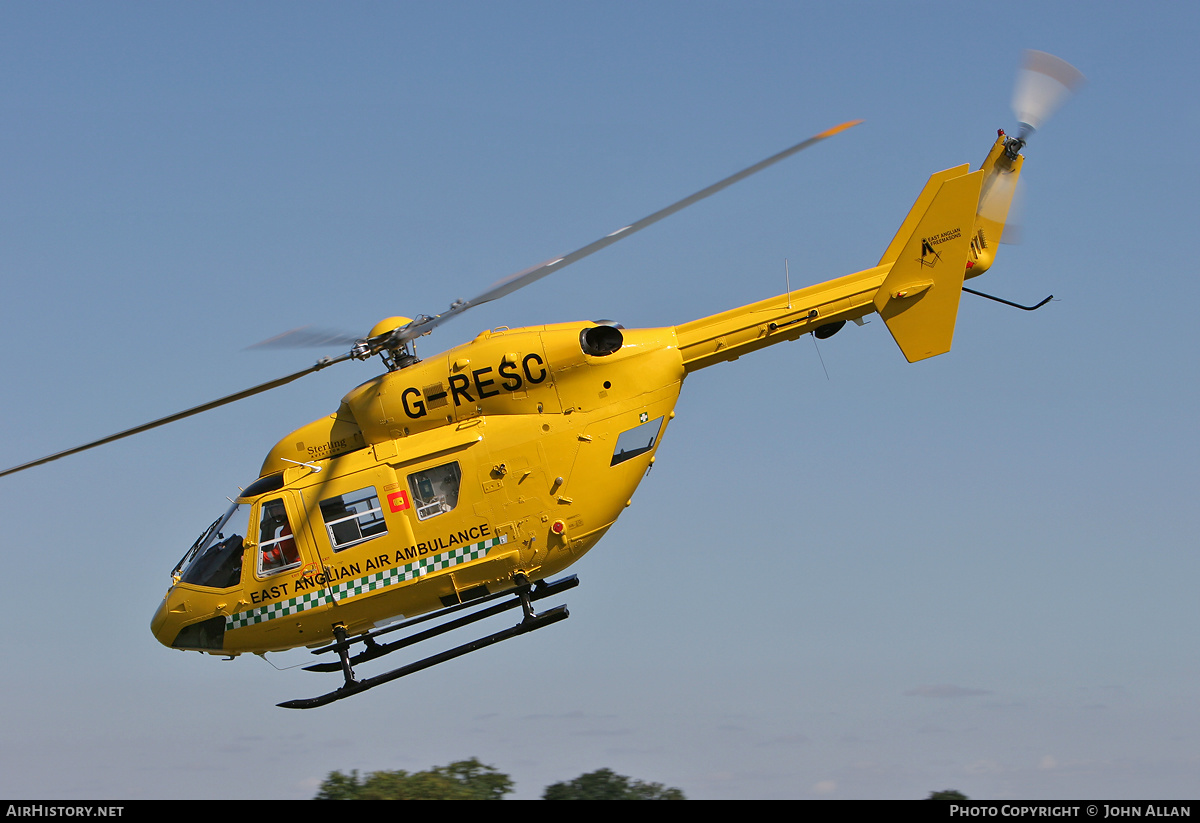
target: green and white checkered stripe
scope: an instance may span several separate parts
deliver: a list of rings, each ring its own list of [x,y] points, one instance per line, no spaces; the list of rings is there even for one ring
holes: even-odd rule
[[[419,560],[404,566],[385,569],[367,576],[340,583],[330,588],[335,600],[343,600],[362,594],[413,580],[430,573],[484,557],[491,548],[507,541],[505,536],[500,536],[482,542],[452,550],[448,552]]]
[[[275,602],[229,616],[226,620],[226,631],[296,614],[316,607],[414,580],[426,575],[486,556],[491,548],[507,542],[505,534],[398,567],[381,570],[366,576],[346,581],[285,600]]]
[[[332,602],[324,588],[282,601],[275,602],[227,617],[225,627],[227,631],[291,615]]]

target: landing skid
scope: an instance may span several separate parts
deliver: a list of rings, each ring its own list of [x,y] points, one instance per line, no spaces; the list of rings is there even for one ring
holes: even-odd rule
[[[351,638],[347,637],[344,627],[335,627],[335,642],[315,650],[313,654],[337,653],[339,662],[315,664],[305,668],[309,671],[342,671],[345,679],[343,687],[313,698],[286,701],[277,705],[284,708],[305,709],[319,707],[511,638],[534,631],[567,618],[569,614],[565,604],[539,614],[533,611],[531,603],[579,585],[575,575],[552,582],[543,581],[531,586],[528,582],[519,583],[517,590],[498,593],[465,603],[459,604],[391,626]],[[371,660],[517,607],[522,608],[524,615],[521,622],[509,628],[480,638],[371,678],[360,680],[356,678],[353,669],[354,664]],[[477,609],[387,644],[376,643],[377,637],[422,623],[441,620],[456,612]],[[353,656],[349,654],[350,647],[361,642],[367,648]],[[495,599],[503,601],[484,608],[478,606]]]

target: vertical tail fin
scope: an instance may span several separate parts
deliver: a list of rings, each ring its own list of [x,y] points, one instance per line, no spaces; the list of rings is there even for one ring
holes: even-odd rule
[[[984,173],[980,171],[968,174],[966,165],[933,174],[881,260],[881,265],[891,264],[890,270],[874,298],[874,304],[909,363],[947,352],[951,346],[958,307],[969,257]]]

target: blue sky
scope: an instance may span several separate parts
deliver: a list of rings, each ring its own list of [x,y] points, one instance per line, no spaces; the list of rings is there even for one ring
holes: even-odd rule
[[[930,172],[983,158],[998,127],[1012,129],[1011,86],[1022,48],[1049,50],[1081,68],[1089,81],[1026,149],[1022,245],[1005,248],[979,288],[1022,302],[1058,300],[1028,315],[965,295],[951,354],[908,366],[879,321],[819,343],[804,339],[690,377],[655,465],[623,518],[577,567],[569,622],[313,713],[285,712],[273,704],[322,690],[314,675],[163,649],[147,629],[177,559],[283,434],[330,411],[375,365],[348,364],[238,405],[2,480],[8,662],[0,670],[0,797],[307,798],[329,770],[419,769],[475,755],[514,776],[520,797],[602,766],[705,798],[904,798],[951,786],[980,799],[1193,797],[1200,771],[1196,597],[1197,379],[1193,235],[1196,211],[1197,13],[1190,4],[762,3],[11,3],[0,8],[0,238],[4,465],[17,464],[305,367],[322,352],[242,350],[283,330],[309,324],[363,333],[384,315],[433,313],[508,274],[583,244],[810,135],[853,117],[867,122],[555,276],[441,327],[421,349],[449,348],[483,329],[610,316],[630,327],[672,325],[783,291],[785,257],[796,287],[874,265]]]

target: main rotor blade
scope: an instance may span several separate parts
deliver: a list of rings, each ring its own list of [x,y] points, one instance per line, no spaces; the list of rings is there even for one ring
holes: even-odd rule
[[[549,260],[500,280],[485,292],[469,300],[455,302],[450,309],[436,316],[418,318],[397,332],[397,340],[412,340],[426,333],[452,317],[468,309],[497,299],[547,276],[645,228],[770,166],[862,122],[857,120],[841,124],[805,140],[674,203],[644,218],[621,228],[581,248],[559,257]]]
[[[339,331],[317,328],[310,326],[306,326],[290,330],[246,347],[248,349],[277,348],[326,348],[334,346],[351,346],[357,343],[361,338],[349,335]]]
[[[349,353],[335,358],[324,358],[311,367],[294,373],[183,411],[100,439],[83,445],[0,471],[0,477],[15,473],[112,442],[238,401],[276,388],[334,364],[350,358]]]

